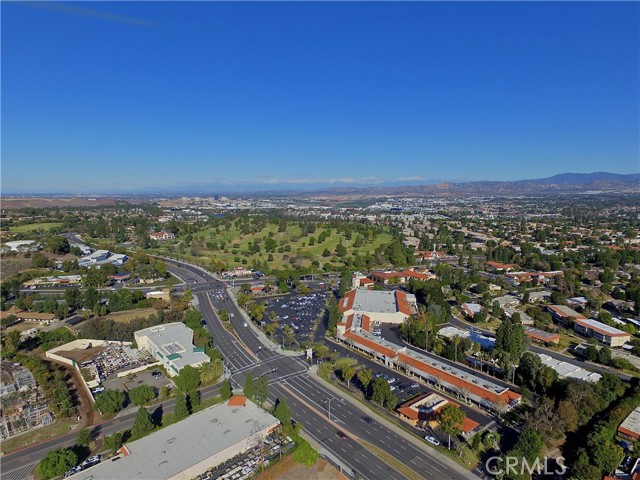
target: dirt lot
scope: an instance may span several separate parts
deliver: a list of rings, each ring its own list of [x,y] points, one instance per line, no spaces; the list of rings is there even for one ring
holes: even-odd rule
[[[105,317],[111,319],[117,322],[128,322],[136,318],[148,318],[152,314],[156,313],[156,308],[146,308],[144,309],[136,309],[132,310],[113,313],[110,314]]]
[[[104,351],[105,347],[103,346],[96,346],[86,349],[79,349],[63,352],[57,352],[57,354],[61,356],[75,361],[79,364],[90,359],[94,356]]]
[[[307,467],[297,463],[293,460],[292,456],[288,456],[266,470],[255,478],[257,480],[297,480],[301,479],[310,480],[343,480],[347,478],[324,459],[319,458],[313,467]]]
[[[2,256],[0,259],[0,270],[4,279],[14,274],[27,269],[31,268],[31,259],[28,259],[21,256]]]

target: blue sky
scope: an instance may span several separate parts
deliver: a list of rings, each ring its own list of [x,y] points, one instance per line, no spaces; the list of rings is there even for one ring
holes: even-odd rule
[[[2,3],[2,193],[123,191],[200,185],[204,188],[232,189],[309,187],[320,184],[357,185],[387,181],[420,183],[430,180],[510,180],[545,177],[558,173],[603,171],[638,173],[640,163],[640,5],[636,2],[349,3],[85,2],[24,4]]]

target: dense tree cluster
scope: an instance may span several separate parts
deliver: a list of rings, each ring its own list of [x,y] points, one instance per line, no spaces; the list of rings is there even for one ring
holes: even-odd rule
[[[30,370],[36,381],[41,387],[43,391],[49,407],[56,417],[67,417],[73,413],[73,402],[68,390],[65,379],[66,373],[61,367],[34,357],[20,354],[17,354],[9,358]]]

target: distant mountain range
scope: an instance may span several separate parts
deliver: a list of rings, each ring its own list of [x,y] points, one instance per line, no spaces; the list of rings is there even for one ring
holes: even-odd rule
[[[520,184],[525,183],[532,183],[548,185],[587,185],[601,183],[614,183],[631,184],[640,182],[640,173],[634,174],[620,174],[605,172],[596,172],[592,173],[568,173],[558,174],[551,177],[529,180],[523,180],[515,182]]]
[[[383,183],[357,184],[340,183],[329,185],[320,181],[303,185],[268,185],[264,184],[235,186],[214,184],[177,186],[166,188],[149,188],[133,190],[124,190],[87,194],[77,194],[47,193],[24,195],[26,197],[57,199],[56,203],[64,202],[64,198],[77,202],[84,198],[92,201],[87,204],[96,204],[96,200],[111,196],[111,201],[143,201],[143,198],[166,196],[210,196],[214,195],[267,197],[272,196],[330,196],[373,197],[383,195],[456,197],[477,195],[486,196],[498,195],[507,196],[596,192],[640,193],[640,173],[622,174],[603,172],[592,173],[564,173],[545,178],[510,181],[472,181],[466,182],[427,180],[388,181]],[[4,198],[11,195],[5,193]]]
[[[593,173],[564,173],[545,178],[514,181],[483,181],[461,182],[444,182],[426,185],[390,187],[380,186],[359,188],[347,187],[342,187],[327,189],[314,193],[339,194],[344,195],[349,192],[355,195],[386,195],[429,196],[438,196],[449,197],[481,195],[485,196],[498,195],[510,196],[525,195],[597,192],[603,191],[625,193],[640,193],[640,174],[620,174],[603,172]]]

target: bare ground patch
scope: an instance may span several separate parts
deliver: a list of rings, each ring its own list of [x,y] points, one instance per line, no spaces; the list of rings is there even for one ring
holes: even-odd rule
[[[56,353],[63,357],[73,360],[79,364],[90,359],[94,356],[104,351],[105,347],[103,346],[97,346],[84,349],[79,349],[67,351],[60,351]]]
[[[326,460],[319,458],[312,467],[308,467],[295,462],[290,454],[289,456],[279,461],[257,476],[255,480],[298,480],[302,479],[309,480],[344,480],[346,477],[335,468]]]
[[[148,318],[152,314],[156,314],[156,308],[146,308],[142,309],[136,309],[119,312],[111,313],[105,317],[113,320],[117,322],[128,322],[136,318]]]

